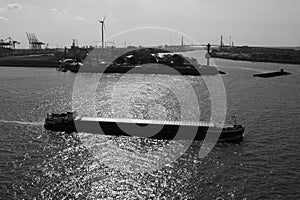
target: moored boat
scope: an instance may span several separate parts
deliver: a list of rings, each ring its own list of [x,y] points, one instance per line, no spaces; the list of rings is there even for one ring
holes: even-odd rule
[[[70,70],[71,72],[75,72],[75,73],[79,71],[80,68],[83,64],[80,62],[76,60],[72,59],[65,59],[59,62],[59,68],[62,69],[58,71],[67,72],[65,71]]]

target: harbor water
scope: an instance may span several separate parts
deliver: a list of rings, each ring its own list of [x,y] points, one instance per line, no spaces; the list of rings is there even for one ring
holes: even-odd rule
[[[74,82],[79,74],[59,72],[51,68],[0,67],[0,74],[0,199],[250,199],[300,199],[299,187],[300,167],[299,149],[300,139],[299,130],[300,104],[300,65],[294,65],[267,63],[256,63],[215,59],[219,69],[226,72],[222,77],[226,91],[227,107],[226,122],[231,123],[230,118],[235,112],[238,116],[238,122],[246,126],[244,141],[238,144],[218,143],[206,157],[200,159],[199,154],[202,142],[192,142],[186,151],[176,159],[155,170],[145,170],[135,171],[135,169],[145,169],[165,152],[155,153],[169,143],[175,152],[185,145],[179,141],[162,141],[128,137],[116,137],[92,135],[86,133],[70,134],[48,131],[43,128],[43,121],[48,111],[58,113],[72,110],[75,106],[81,113],[103,117],[180,120],[183,112],[180,107],[180,97],[191,106],[201,106],[201,121],[209,121],[211,100],[205,84],[201,77],[190,77],[159,75],[146,75],[132,74],[123,79],[121,74],[110,74],[102,75],[96,96],[97,103],[80,103],[86,100],[84,92],[96,75],[83,74],[84,86],[82,93],[76,94],[76,100],[73,95]],[[291,75],[265,79],[251,76],[260,72],[277,71],[282,68],[291,73]],[[185,88],[180,84],[184,79],[193,86],[199,102],[194,102],[193,98],[184,93]],[[198,119],[192,113],[186,112],[185,120],[191,121]],[[124,106],[124,98],[130,94],[129,102]],[[166,84],[139,84],[150,82]],[[150,152],[150,156],[142,156]],[[138,165],[133,168],[132,163]]]

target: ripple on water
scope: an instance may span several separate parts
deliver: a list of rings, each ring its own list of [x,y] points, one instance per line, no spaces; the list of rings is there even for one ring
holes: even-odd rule
[[[202,159],[198,157],[201,143],[193,143],[185,153],[176,160],[156,170],[145,172],[141,171],[137,173],[134,168],[147,168],[170,153],[177,153],[184,145],[179,142],[170,142],[136,138],[95,136],[88,134],[68,134],[57,132],[45,131],[40,124],[47,112],[59,112],[72,110],[72,92],[75,75],[70,73],[62,74],[53,69],[1,68],[0,79],[0,98],[1,102],[0,123],[0,199],[61,199],[65,198],[76,199],[149,199],[153,198],[162,199],[256,199],[260,198],[273,199],[297,199],[299,195],[298,187],[299,167],[298,145],[300,139],[296,131],[300,128],[297,121],[299,114],[297,100],[299,96],[299,67],[284,65],[287,71],[292,71],[292,76],[265,80],[253,79],[249,70],[241,70],[229,67],[247,67],[255,70],[266,69],[278,70],[272,65],[240,62],[220,61],[228,73],[223,77],[227,92],[228,118],[234,113],[238,114],[240,123],[247,125],[245,141],[240,144],[218,144],[208,156]],[[117,80],[120,80],[121,74],[111,74],[103,77],[103,83],[97,89],[96,115],[102,117],[161,118],[168,117],[172,120],[179,118],[181,110],[177,106],[179,101],[167,87],[152,87],[148,84],[143,84],[140,91],[135,83],[145,83],[150,80],[168,79],[169,86],[181,81],[181,77],[151,76],[143,76],[131,75],[127,80],[123,79],[118,90],[112,90]],[[205,85],[198,82],[197,77],[187,77],[188,81],[194,86],[201,108],[210,107],[210,98]],[[201,120],[207,120],[211,117],[209,110],[201,109]],[[135,91],[126,105],[122,103],[129,91]],[[183,101],[190,102],[192,109],[194,104],[189,101],[189,96],[181,94]],[[83,113],[89,110],[82,105],[77,106]],[[170,152],[161,151],[167,145],[171,145]],[[184,93],[185,89],[179,85],[177,90]],[[187,112],[191,120],[196,117]],[[129,113],[123,113],[128,107]],[[118,98],[112,98],[114,93]],[[142,156],[150,152],[149,156]]]

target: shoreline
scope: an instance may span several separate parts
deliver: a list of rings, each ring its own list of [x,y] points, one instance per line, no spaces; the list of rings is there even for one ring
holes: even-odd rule
[[[0,68],[3,67],[8,67],[23,68],[21,67],[28,68],[57,68],[58,64],[57,62],[46,62],[42,61],[38,62],[24,62],[20,63],[19,61],[8,62],[2,63],[0,60]],[[220,56],[212,56],[212,58],[214,58],[223,60],[238,61],[256,63],[266,63],[283,64],[300,65],[300,63],[285,62],[269,61],[258,61],[256,60],[254,61],[250,59],[246,59],[242,58],[241,59],[237,58],[226,57]]]
[[[227,56],[221,55],[214,55],[210,57],[220,59],[226,60],[237,61],[251,62],[254,63],[268,63],[287,64],[296,65],[300,65],[300,62],[286,61],[270,60],[266,59],[256,60],[245,58],[241,57],[243,58],[237,58],[233,56],[227,55],[229,56],[225,55]]]
[[[17,56],[1,57],[0,60],[0,66],[13,67],[49,67],[54,68],[58,66],[58,58],[52,55],[35,55],[33,56]]]
[[[216,58],[230,60],[242,61],[255,62],[275,63],[282,64],[292,64],[299,65],[300,63],[300,52],[299,50],[287,49],[265,48],[257,47],[250,47],[244,46],[242,47],[224,47],[220,49],[214,49],[210,54],[211,58]]]
[[[17,62],[8,63],[4,62],[6,63],[2,63],[1,62],[0,67],[12,67],[19,68],[17,67],[33,68],[55,68],[59,65],[57,63],[47,62],[26,62],[21,64]]]

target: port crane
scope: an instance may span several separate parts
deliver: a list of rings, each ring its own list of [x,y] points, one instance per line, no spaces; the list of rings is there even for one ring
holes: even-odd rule
[[[26,35],[28,39],[29,43],[29,49],[36,50],[42,49],[40,48],[42,47],[40,46],[45,45],[45,43],[38,40],[34,33],[26,32]]]
[[[10,37],[9,37],[5,39],[0,39],[0,47],[7,48],[7,47],[10,48],[15,49],[16,45],[16,44],[20,44],[21,43],[15,40]]]

